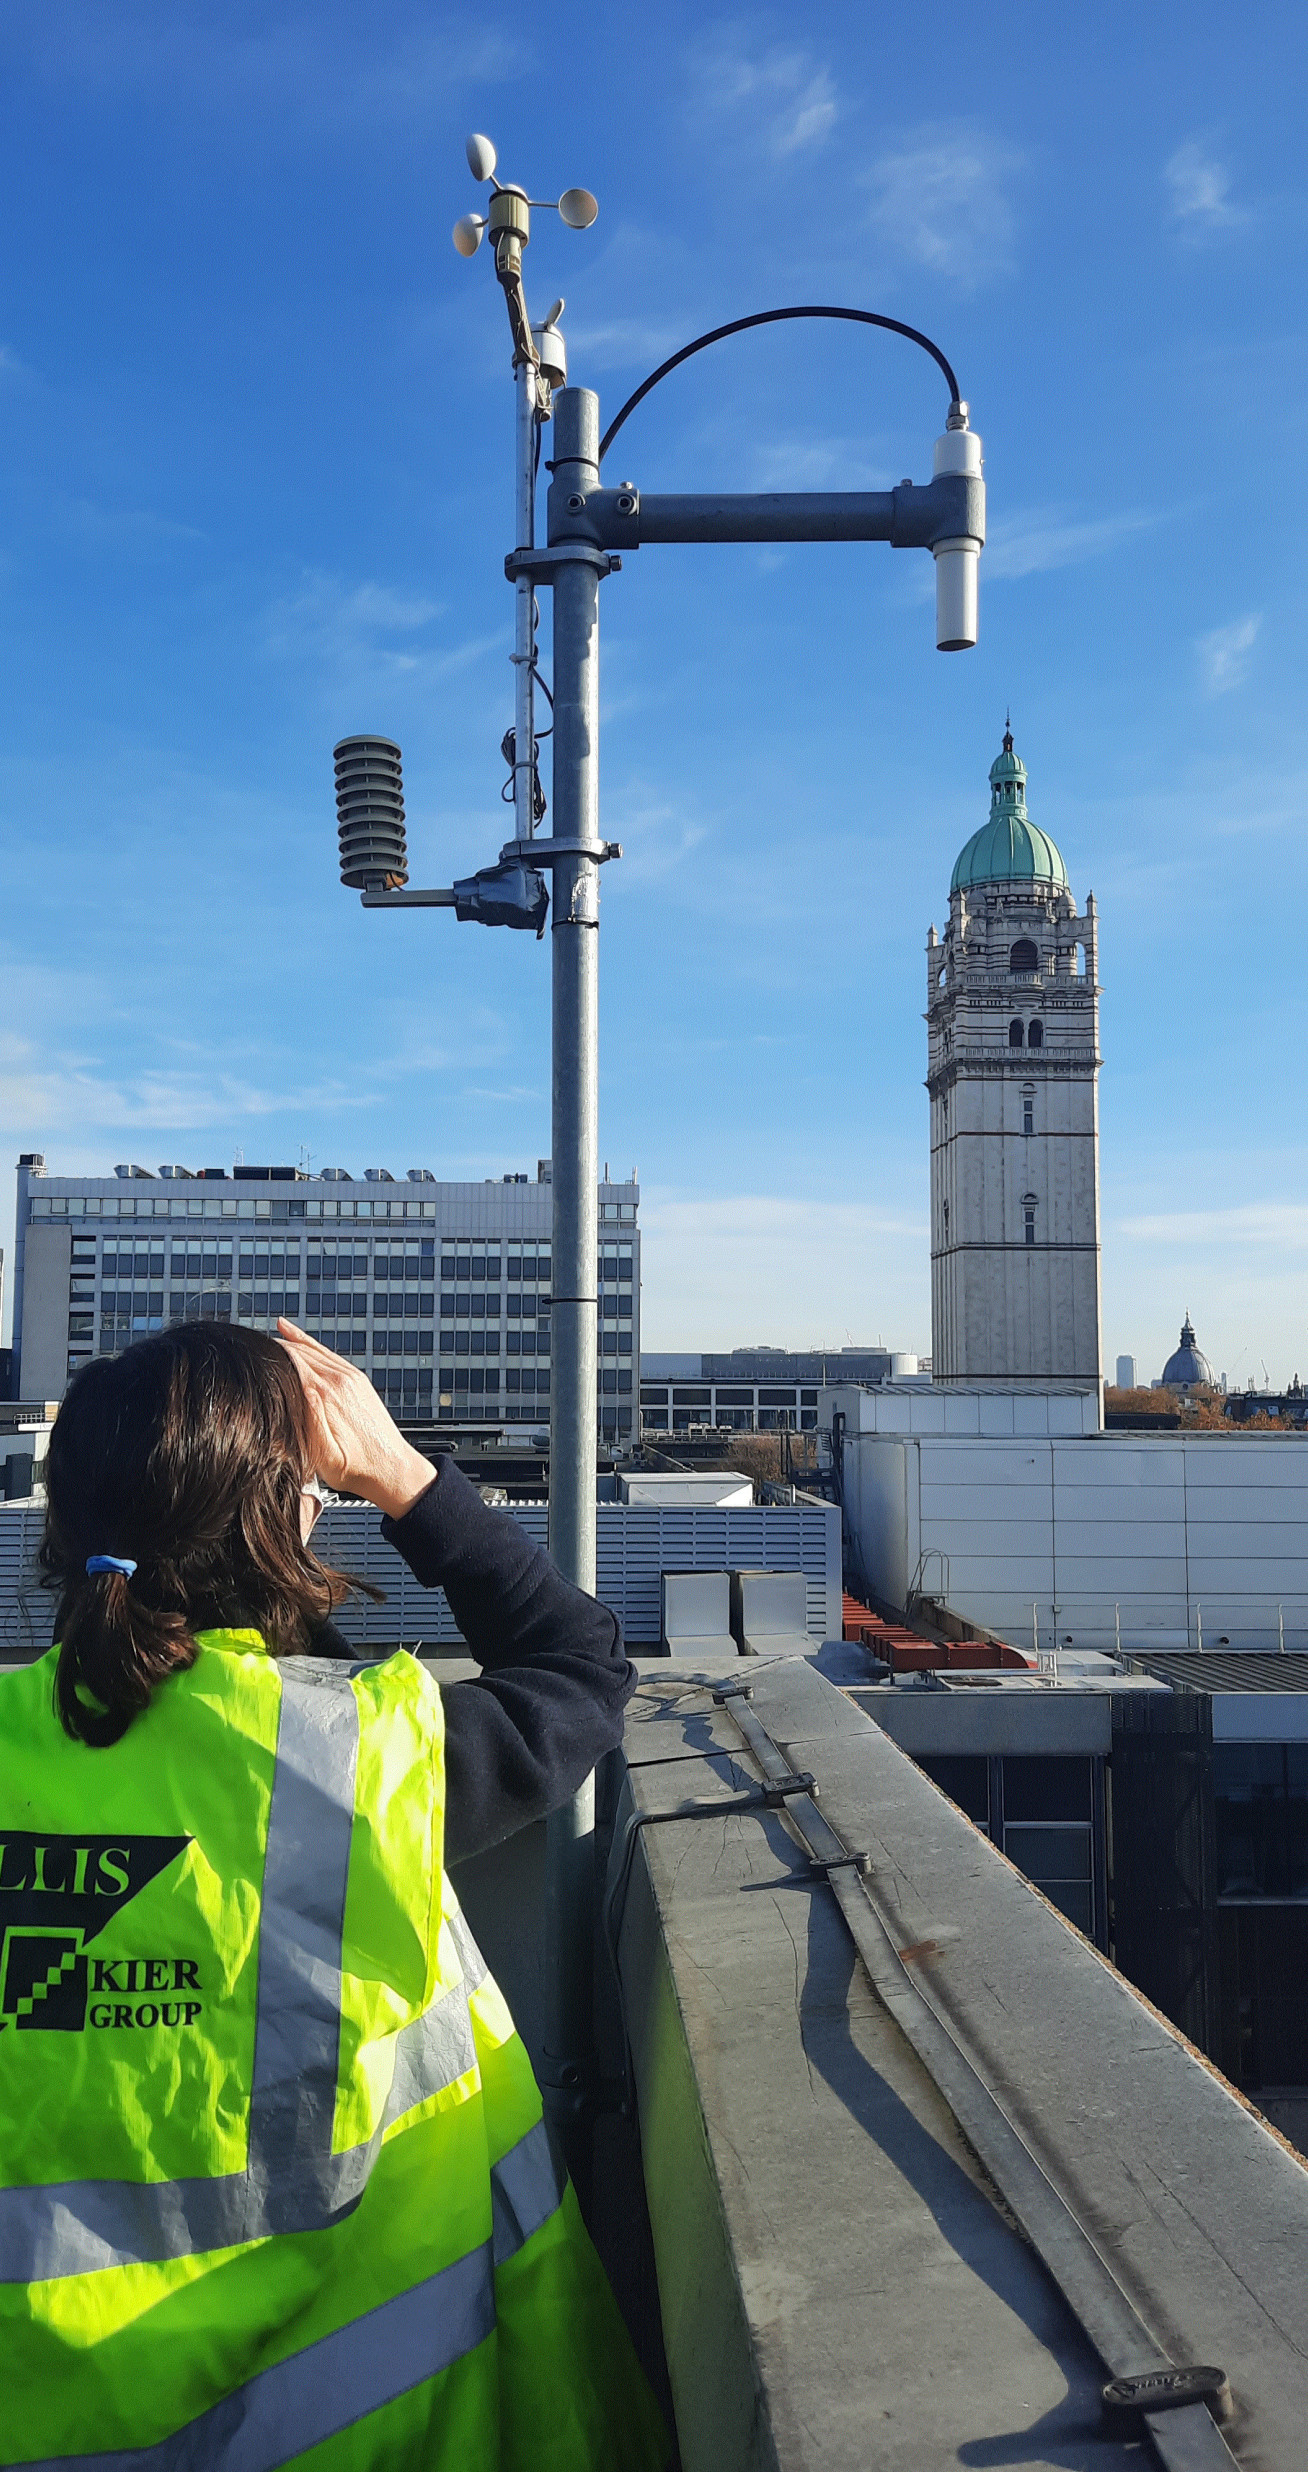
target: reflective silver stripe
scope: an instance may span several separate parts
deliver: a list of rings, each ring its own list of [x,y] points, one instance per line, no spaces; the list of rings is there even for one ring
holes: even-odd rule
[[[446,1909],[445,1918],[454,1940],[463,1980],[470,1995],[489,1976],[489,1968],[461,1909]]]
[[[293,1662],[283,1663],[281,1707],[262,1889],[255,2041],[250,2110],[248,2177],[251,2208],[263,2231],[313,2228],[341,2203],[332,2187],[332,2138],[339,2065],[342,1937],[353,1819],[359,1726],[357,1704],[348,1676],[297,1675]]]
[[[83,2182],[0,2190],[0,2282],[28,2282],[94,2272],[121,2265],[165,2259],[235,2245],[286,2225],[259,2216],[249,2173],[157,2183]],[[475,2065],[476,2055],[465,1991],[457,1985],[396,2037],[394,2074],[382,2128],[445,2089]],[[364,2192],[381,2140],[381,2127],[368,2143],[318,2163],[315,2182],[324,2212],[314,2229],[348,2211]]]
[[[283,1690],[263,1886],[249,2164],[241,2173],[168,2182],[84,2181],[0,2189],[0,2282],[26,2283],[199,2253],[284,2231],[322,2228],[358,2203],[371,2173],[382,2134],[339,2156],[330,2152],[339,2057],[341,1933],[353,1812],[358,1707],[341,1666],[299,1660],[281,1667]],[[386,2122],[454,2082],[475,2060],[465,1994],[460,1986],[396,2037],[395,2079]],[[455,1944],[470,1949],[481,1980],[485,1965],[465,1925]]]
[[[539,2230],[561,2203],[567,2186],[566,2172],[554,2153],[543,2118],[491,2169],[494,2254],[495,2266],[501,2266]]]
[[[351,2426],[461,2360],[492,2333],[496,2323],[491,2248],[485,2244],[437,2274],[264,2371],[172,2435],[151,2446],[48,2458],[21,2466],[21,2472],[271,2472]]]
[[[476,2064],[476,2052],[466,1990],[461,1983],[442,1996],[425,2013],[401,2031],[396,2040],[394,2075],[384,2118],[385,2126],[453,2083]]]

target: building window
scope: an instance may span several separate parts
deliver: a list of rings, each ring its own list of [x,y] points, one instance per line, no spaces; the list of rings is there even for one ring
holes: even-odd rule
[[[1040,1049],[1043,1044],[1043,1027],[1041,1021],[1033,1019],[1028,1025],[1027,1041],[1028,1047],[1032,1049]]]
[[[1039,968],[1039,955],[1036,945],[1028,938],[1021,938],[1010,949],[1009,966],[1011,973],[1034,974]]]
[[[1024,1241],[1027,1246],[1034,1246],[1036,1241],[1035,1229],[1037,1198],[1034,1194],[1028,1193],[1023,1196],[1022,1203],[1024,1222]]]
[[[1018,1049],[1022,1047],[1024,1042],[1024,1025],[1021,1019],[1012,1019],[1009,1024],[1008,1039],[1010,1049]]]
[[[1033,1098],[1023,1097],[1023,1134],[1027,1136],[1032,1135],[1034,1130],[1033,1111]]]

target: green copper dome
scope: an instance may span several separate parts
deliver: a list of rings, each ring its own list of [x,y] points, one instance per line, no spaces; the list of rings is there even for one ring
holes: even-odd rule
[[[951,892],[988,882],[1050,882],[1066,889],[1068,881],[1062,856],[1053,841],[1030,820],[1026,807],[1026,771],[1014,752],[1011,728],[1006,728],[1002,752],[990,769],[992,795],[989,820],[965,845],[956,862],[951,879]]]

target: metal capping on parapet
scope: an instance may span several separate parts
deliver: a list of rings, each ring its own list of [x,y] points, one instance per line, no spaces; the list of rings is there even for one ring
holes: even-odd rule
[[[901,1956],[891,1924],[878,1897],[876,1873],[866,1852],[843,1843],[818,1807],[818,1785],[810,1772],[795,1770],[749,1705],[753,1684],[729,1681],[712,1691],[715,1704],[725,1707],[761,1773],[764,1797],[778,1803],[835,1897],[871,1980],[1052,2276],[1108,2371],[1107,2404],[1129,2408],[1133,2392],[1149,2399],[1140,2412],[1167,2472],[1230,2472],[1234,2459],[1203,2395],[1229,2409],[1230,2385],[1221,2366],[1174,2361],[1146,2326],[1065,2197],[1047,2175],[1005,2110]]]
[[[736,1813],[696,1856],[701,1821],[651,1837],[620,1953],[633,2022],[656,2240],[677,2246],[691,2159],[704,2155],[718,2193],[710,2208],[690,2203],[701,2239],[719,2210],[731,2254],[743,2240],[736,2311],[750,2330],[758,2408],[768,2416],[811,2351],[798,2410],[813,2411],[824,2348],[813,2310],[828,2281],[819,2186],[816,2219],[758,2220],[758,2195],[773,2185],[754,2107],[756,2021],[769,2015],[769,2083],[820,2086],[803,2008],[790,1994],[790,1925],[775,1979],[739,1945],[747,1915],[790,1906],[772,1892],[801,1884],[778,1829],[807,1851],[817,1900],[830,1889],[877,1996],[991,2186],[1024,2228],[1106,2370],[1133,2373],[1157,2456],[1174,2472],[1232,2465],[1231,2447],[1195,2393],[1221,2404],[1224,2367],[1236,2385],[1232,2444],[1263,2472],[1293,2472],[1308,2394],[1304,2306],[1295,2264],[1308,2234],[1308,2174],[1169,2024],[1003,1860],[903,1754],[803,1661],[781,1661],[744,1678],[724,1665],[663,1682],[647,1670],[629,1731],[629,1799],[655,1817]],[[885,2295],[867,2183],[844,2147],[850,2195],[830,2193],[848,2242],[865,2225],[871,2248],[843,2250],[845,2276]],[[795,2332],[779,2343],[758,2291],[810,2292]],[[797,2119],[789,2185],[807,2187],[825,2149],[811,2144],[807,2110]],[[691,2374],[701,2372],[699,2316],[680,2311],[669,2338]],[[699,2135],[671,2128],[676,2083],[696,2089]],[[941,2287],[936,2266],[920,2296],[902,2287],[908,2325]],[[772,1782],[784,1819],[747,1788],[751,1765]],[[891,2160],[881,2097],[863,2132]],[[646,1979],[660,1941],[666,1986],[651,1993]],[[669,2022],[679,2015],[685,2053],[670,2062]],[[847,2033],[876,2060],[851,2002]],[[739,1933],[730,1908],[743,1889],[768,1892],[742,1906]],[[631,1853],[620,1826],[610,1880]],[[798,2033],[798,2065],[785,2058],[784,2036]],[[860,1878],[857,1857],[871,1847],[876,1867]],[[791,2460],[766,2448],[741,2462]],[[814,2108],[813,2134],[837,2126]]]

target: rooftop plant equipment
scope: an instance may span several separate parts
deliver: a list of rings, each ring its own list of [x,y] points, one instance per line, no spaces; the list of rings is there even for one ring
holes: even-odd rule
[[[591,192],[575,187],[546,202],[498,178],[496,148],[483,134],[466,141],[470,172],[491,190],[486,213],[464,214],[453,227],[455,249],[471,259],[488,240],[508,311],[516,399],[514,546],[504,565],[515,594],[513,724],[503,740],[516,828],[494,864],[442,891],[407,888],[399,750],[385,739],[344,740],[338,750],[343,880],[371,907],[448,906],[459,919],[544,931],[547,873],[553,873],[552,982],[553,1300],[550,1547],[564,1573],[593,1592],[596,1536],[596,1250],[599,867],[622,852],[601,837],[598,782],[599,586],[630,550],[658,543],[873,541],[930,551],[935,563],[937,647],[951,652],[976,644],[978,563],[986,524],[980,447],[949,360],[928,336],[896,319],[860,307],[802,304],[752,313],[695,338],[648,376],[601,435],[598,396],[569,382],[560,297],[538,322],[530,318],[522,277],[533,212],[547,205],[571,230],[589,229],[600,210]],[[909,340],[932,358],[948,386],[948,412],[929,480],[881,492],[648,494],[631,481],[605,486],[600,467],[616,437],[654,388],[692,356],[753,327],[814,318],[874,327]],[[561,2129],[583,2116],[596,2091],[590,2009],[594,1914],[593,1789],[549,1822],[546,1907],[551,1939],[545,2099]],[[544,586],[553,592],[553,684],[547,687],[537,660],[537,595]],[[544,423],[554,421],[546,544],[536,543],[537,486]],[[553,734],[553,833],[541,833],[540,741]],[[549,727],[535,729],[536,686],[552,708]]]

